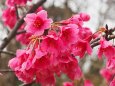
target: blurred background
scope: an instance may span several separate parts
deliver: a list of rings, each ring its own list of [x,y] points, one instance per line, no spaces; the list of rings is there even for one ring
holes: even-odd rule
[[[115,19],[115,0],[47,0],[44,4],[43,6],[48,12],[49,17],[53,18],[54,21],[59,21],[63,19],[66,19],[70,17],[74,14],[82,12],[88,13],[91,17],[90,21],[86,23],[85,24],[84,26],[91,28],[92,32],[95,32],[99,27],[104,26],[107,24],[109,27],[110,28],[115,27],[115,23],[114,25]],[[106,81],[100,76],[99,71],[103,66],[104,68],[104,61],[101,61],[97,59],[96,51],[98,47],[95,47],[93,52],[92,56],[87,56],[87,54],[85,59],[79,60],[79,63],[82,68],[82,69],[85,74],[86,79],[90,79],[93,83],[96,86],[107,86],[106,83]],[[21,84],[22,84],[16,77],[13,73],[13,72],[9,70],[10,71],[6,71],[4,70],[9,69],[7,65],[10,58],[11,60],[12,56],[10,55],[2,54],[0,64],[0,71],[2,70],[3,75],[0,75],[0,86],[17,86]],[[23,47],[25,47],[19,44],[14,38],[9,44],[6,49],[6,50],[14,52],[19,48]],[[0,43],[7,35],[8,33],[8,28],[5,26],[4,25],[0,17]],[[58,76],[57,79],[56,85],[58,86],[62,86],[62,82],[67,81],[71,81],[64,75],[63,75],[59,78]],[[5,0],[0,0],[0,16],[2,15],[3,9],[4,9],[7,7],[3,4],[5,4]],[[83,81],[81,80],[79,81],[74,81],[76,85],[77,86],[83,86]],[[33,0],[33,2],[28,2],[27,4],[29,5],[35,3],[39,0]],[[35,84],[31,86],[40,86]]]

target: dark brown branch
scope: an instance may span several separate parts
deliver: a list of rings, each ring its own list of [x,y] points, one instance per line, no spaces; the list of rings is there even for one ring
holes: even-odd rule
[[[3,73],[6,72],[15,72],[10,69],[0,69],[1,74],[3,71]]]
[[[17,5],[15,4],[16,13],[17,21],[19,19],[19,15]]]
[[[18,35],[23,33],[27,33],[26,32],[25,30],[20,30],[22,31],[18,31],[17,34]]]
[[[97,38],[93,40],[89,43],[91,44],[100,40],[100,38]]]
[[[14,27],[12,31],[8,36],[8,37],[4,39],[6,40],[3,40],[2,44],[0,46],[0,50],[3,50],[8,44],[12,39],[13,38],[15,37],[18,30],[24,22],[24,17],[27,15],[24,16],[20,19],[18,21]],[[38,7],[42,5],[46,0],[42,0],[38,2],[34,5],[33,6],[27,13],[28,15],[28,13],[32,13],[36,11]]]
[[[7,54],[12,56],[16,56],[16,54],[12,52],[8,51],[4,51],[0,50],[1,53]]]
[[[95,42],[92,44],[91,45],[92,48],[98,45],[99,45],[99,41]],[[115,37],[115,35],[113,35],[107,39],[108,41],[114,39]]]

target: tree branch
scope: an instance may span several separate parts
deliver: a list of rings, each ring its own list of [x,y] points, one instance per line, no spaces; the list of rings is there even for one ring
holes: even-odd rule
[[[18,8],[16,4],[15,5],[16,13],[17,21],[19,18]]]
[[[24,33],[26,33],[26,30],[22,30],[20,31],[19,31],[15,34],[18,35]]]
[[[92,48],[98,45],[99,45],[99,41],[95,42],[92,44],[91,45]],[[115,37],[115,35],[113,35],[107,39],[109,40],[107,41],[114,39]]]
[[[115,32],[115,27],[109,30],[107,30],[108,34],[110,37],[108,38],[105,39],[108,40],[108,41],[114,39],[115,37],[115,35],[113,35],[114,30]],[[93,40],[90,42],[92,48],[100,44],[99,43],[100,38],[97,38]],[[105,35],[102,36],[105,37],[107,35],[106,32]]]
[[[0,50],[1,53],[7,54],[12,56],[16,56],[16,54],[12,52],[8,51],[4,51]]]

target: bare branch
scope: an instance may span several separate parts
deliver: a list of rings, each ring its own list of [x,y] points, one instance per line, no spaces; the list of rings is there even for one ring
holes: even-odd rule
[[[0,72],[4,72],[2,73],[7,72],[15,72],[10,69],[0,69]]]
[[[26,33],[26,31],[24,30],[20,30],[22,31],[18,31],[16,35],[23,34],[21,33]]]
[[[19,15],[17,5],[15,4],[16,13],[17,21],[19,19]]]
[[[12,56],[16,56],[16,54],[12,52],[8,51],[4,51],[0,50],[1,53],[7,54]]]

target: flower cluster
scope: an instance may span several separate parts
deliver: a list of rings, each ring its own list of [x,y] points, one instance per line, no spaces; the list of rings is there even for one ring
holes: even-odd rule
[[[115,74],[115,47],[112,45],[114,44],[108,41],[104,38],[101,38],[100,42],[100,46],[98,50],[98,55],[99,59],[102,59],[102,55],[104,55],[106,58],[106,68],[101,69],[100,74],[105,78],[108,83],[111,83],[110,86],[115,86],[112,84],[115,84],[114,78]]]
[[[42,10],[37,13],[35,13],[27,14],[25,18],[24,19],[26,23],[25,29],[27,33],[25,34],[30,34],[26,37],[28,41],[29,40],[27,43],[28,45],[26,49],[22,50],[17,50],[16,57],[10,60],[9,63],[10,68],[14,71],[19,80],[23,81],[25,83],[30,83],[34,80],[37,82],[42,84],[42,86],[48,86],[46,85],[54,86],[55,84],[55,75],[59,76],[64,73],[65,74],[71,79],[73,80],[76,79],[80,79],[82,75],[81,69],[80,69],[77,58],[74,57],[79,56],[81,59],[87,52],[90,56],[92,52],[92,49],[90,45],[90,42],[92,38],[92,33],[90,29],[91,28],[85,27],[84,28],[83,23],[89,21],[90,18],[88,14],[82,13],[74,15],[70,18],[69,19],[58,22],[54,22],[53,24],[53,20],[49,18],[47,18],[47,12],[44,10]]]
[[[55,76],[62,76],[60,75],[65,74],[72,80],[79,79],[81,78],[81,76],[84,81],[84,86],[93,86],[92,82],[90,80],[86,80],[83,74],[79,65],[78,59],[76,57],[83,59],[83,58],[85,54],[91,55],[92,53],[92,49],[91,44],[94,44],[90,41],[93,39],[100,38],[98,42],[99,46],[97,54],[100,61],[101,60],[103,55],[104,56],[106,60],[105,64],[107,64],[105,68],[101,69],[100,73],[105,80],[109,83],[109,86],[115,86],[115,48],[114,43],[108,41],[108,37],[109,37],[114,34],[108,30],[107,25],[105,29],[105,27],[99,28],[101,29],[94,33],[91,32],[90,28],[84,26],[84,23],[89,21],[90,20],[90,16],[86,13],[82,13],[76,14],[69,18],[61,21],[55,22],[50,18],[48,18],[47,12],[41,7],[40,7],[33,13],[27,14],[24,18],[24,23],[21,25],[16,34],[16,40],[20,42],[22,44],[26,45],[26,49],[18,49],[16,52],[16,56],[12,59],[9,62],[9,66],[15,73],[19,80],[20,80],[25,83],[31,83],[35,81],[43,86],[55,86],[56,80],[55,81]],[[25,9],[23,9],[23,7],[27,7],[27,2],[33,0],[6,0],[6,4],[7,8],[3,11],[2,18],[4,25],[8,27],[8,29],[13,30],[17,22],[21,18],[23,18],[21,14],[25,14]],[[62,86],[74,86],[74,82],[66,82],[62,84],[64,85]],[[102,37],[102,32],[106,33]],[[19,33],[20,31],[25,32],[20,34]],[[28,7],[31,8],[31,6]]]

